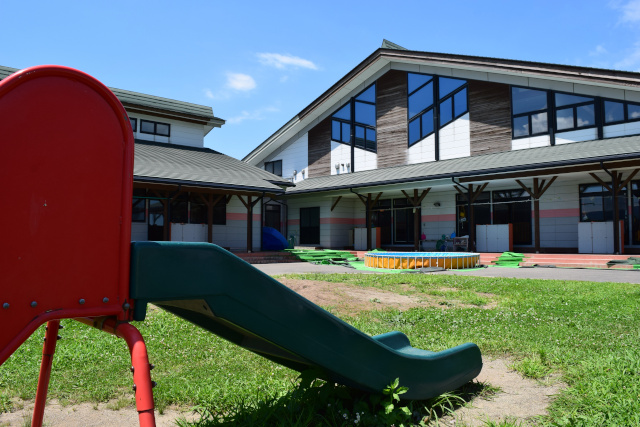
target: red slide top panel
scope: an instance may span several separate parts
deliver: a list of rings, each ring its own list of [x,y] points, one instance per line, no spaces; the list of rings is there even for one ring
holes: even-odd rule
[[[1,208],[3,228],[0,253],[0,364],[44,321],[57,318],[114,314],[124,316],[122,306],[128,296],[130,229],[133,159],[133,136],[126,111],[111,91],[92,77],[73,69],[57,66],[41,66],[23,70],[0,82],[0,180],[3,184]]]

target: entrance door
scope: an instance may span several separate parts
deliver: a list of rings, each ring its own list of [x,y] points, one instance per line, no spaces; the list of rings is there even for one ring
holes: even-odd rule
[[[159,200],[155,199],[149,199],[148,218],[148,240],[153,241],[160,241],[164,240],[164,207],[163,203]]]
[[[281,205],[277,204],[265,204],[264,221],[264,225],[267,227],[271,227],[282,233],[281,226]]]
[[[312,207],[310,208],[300,208],[300,244],[320,244],[320,207]]]
[[[394,208],[394,214],[393,218],[394,228],[394,244],[413,244],[415,239],[414,238],[414,215],[413,211],[414,209],[410,203],[406,198],[402,198],[393,200]],[[418,215],[420,215],[420,210],[418,207]]]

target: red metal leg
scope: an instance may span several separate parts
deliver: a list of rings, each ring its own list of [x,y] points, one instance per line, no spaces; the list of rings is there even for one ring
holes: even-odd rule
[[[139,415],[140,427],[155,427],[153,388],[150,371],[151,367],[149,361],[145,343],[141,334],[136,328],[128,323],[121,323],[116,326],[115,331],[116,335],[124,339],[127,343],[129,347],[132,361],[134,385],[136,396],[136,404]]]
[[[154,404],[153,393],[152,389],[153,385],[150,374],[151,366],[149,362],[145,343],[141,334],[134,326],[128,323],[117,323],[116,318],[112,317],[106,318],[77,318],[76,320],[117,336],[125,340],[130,350],[133,370],[134,388],[136,396],[136,405],[139,416],[139,422],[141,427],[155,427]]]
[[[53,320],[48,322],[43,347],[43,351],[34,409],[32,420],[32,427],[40,427],[42,426],[47,394],[51,371],[53,355],[54,356],[60,323],[60,320]]]

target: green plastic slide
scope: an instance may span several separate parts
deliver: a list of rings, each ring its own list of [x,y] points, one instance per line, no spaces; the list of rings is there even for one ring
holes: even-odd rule
[[[472,380],[480,373],[482,366],[480,350],[475,344],[468,343],[440,352],[432,352],[413,348],[404,334],[396,332],[370,337],[299,295],[239,258],[215,245],[203,243],[154,242],[133,242],[131,258],[131,298],[135,300],[135,320],[145,320],[146,303],[150,302],[253,352],[298,371],[314,368],[324,372],[327,378],[348,386],[371,392],[380,392],[397,377],[409,390],[403,397],[407,399],[427,399],[457,388]]]

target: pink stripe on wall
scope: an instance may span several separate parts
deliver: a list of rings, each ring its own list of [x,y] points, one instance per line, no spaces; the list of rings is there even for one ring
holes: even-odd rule
[[[329,224],[350,225],[355,225],[362,220],[351,218],[320,218],[320,223],[323,224]]]
[[[422,222],[434,222],[451,221],[455,221],[456,219],[456,215],[454,214],[440,214],[438,215],[422,215]]]
[[[288,221],[288,225],[300,225],[300,219],[289,219]]]
[[[246,221],[247,219],[247,214],[245,213],[229,213],[229,211],[226,215],[226,219],[229,220],[233,220],[240,221],[238,220]],[[255,222],[260,222],[261,218],[260,214],[255,214],[255,212],[252,216],[252,220]]]
[[[569,209],[552,209],[540,210],[540,218],[547,218],[570,217],[579,217],[579,209],[575,208]]]

